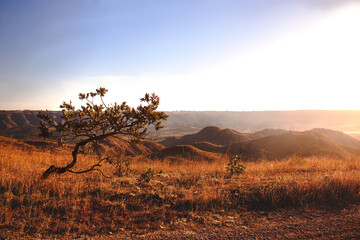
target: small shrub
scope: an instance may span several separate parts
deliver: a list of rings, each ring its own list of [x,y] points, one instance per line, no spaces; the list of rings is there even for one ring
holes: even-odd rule
[[[244,167],[241,163],[241,156],[237,155],[233,156],[235,157],[230,158],[229,163],[227,165],[226,170],[228,171],[229,175],[229,177],[232,177],[234,175],[239,175],[244,173],[245,171],[245,165]]]
[[[151,169],[150,167],[147,171],[141,174],[138,180],[139,184],[145,183],[149,183],[151,179],[152,179],[154,175],[152,170]]]

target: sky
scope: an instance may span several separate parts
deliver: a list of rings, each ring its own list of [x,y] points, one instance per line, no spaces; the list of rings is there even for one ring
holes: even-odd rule
[[[174,0],[0,0],[0,110],[60,110],[59,106],[64,101],[72,101],[79,106],[78,93],[89,92],[103,86],[109,90],[105,100],[109,103],[126,101],[132,106],[137,106],[145,93],[156,93],[161,99],[159,110],[166,111],[242,111],[301,110],[317,109],[330,110],[360,110],[360,1],[352,0]]]

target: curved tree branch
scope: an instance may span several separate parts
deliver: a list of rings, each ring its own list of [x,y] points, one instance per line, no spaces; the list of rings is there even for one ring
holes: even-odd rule
[[[92,168],[87,170],[81,171],[76,171],[68,170],[68,172],[76,174],[80,174],[85,173],[92,171],[97,171],[101,173],[103,177],[107,178],[111,178],[112,177],[107,176],[99,169],[92,169]]]

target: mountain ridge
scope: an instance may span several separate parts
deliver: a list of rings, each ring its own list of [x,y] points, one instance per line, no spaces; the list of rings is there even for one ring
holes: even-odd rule
[[[164,122],[165,128],[156,133],[150,133],[149,138],[160,140],[156,143],[144,141],[142,146],[131,146],[124,140],[114,140],[102,143],[103,151],[109,151],[113,148],[118,149],[114,152],[125,151],[125,155],[150,155],[176,145],[193,146],[182,148],[188,151],[204,155],[201,151],[224,154],[241,154],[248,159],[257,159],[264,157],[271,159],[286,157],[293,155],[305,156],[314,155],[334,155],[342,157],[348,157],[359,153],[360,142],[338,130],[331,130],[324,127],[332,121],[336,126],[354,130],[360,126],[357,122],[360,117],[360,111],[305,111],[283,112],[277,112],[167,112],[170,116],[168,121]],[[0,135],[20,139],[26,139],[30,145],[38,147],[44,145],[51,147],[50,143],[37,142],[39,121],[36,115],[37,111],[0,111]],[[316,127],[295,131],[291,129],[274,128],[271,126],[284,126],[313,126]],[[50,115],[54,120],[61,121],[61,112],[49,111]],[[215,122],[220,125],[207,125],[201,128],[199,127],[209,122]],[[259,131],[253,130],[260,126],[267,126]],[[237,130],[230,127],[239,124]],[[242,132],[238,129],[247,129]],[[322,127],[323,122],[328,122]],[[251,122],[253,128],[249,128]]]
[[[210,126],[203,129],[197,133],[183,136],[184,137],[171,137],[160,142],[165,146],[170,147],[176,145],[191,145],[201,150],[215,153],[230,154],[240,154],[247,159],[255,159],[264,158],[268,159],[285,158],[294,155],[305,157],[313,155],[329,155],[339,157],[349,157],[360,152],[360,142],[354,138],[339,131],[317,128],[305,131],[291,131],[266,129],[252,134],[248,134],[248,140],[240,139],[237,141],[229,141],[229,139],[235,139],[240,133],[236,131],[231,131]],[[235,135],[232,137],[227,135],[227,140],[220,143],[219,139],[226,139],[225,137],[217,137],[225,132]],[[212,136],[215,138],[208,138]]]
[[[355,134],[360,132],[360,110],[299,110],[297,111],[269,111],[247,112],[206,111],[180,111],[166,112],[169,116],[168,120],[164,122],[165,128],[157,132],[151,131],[149,137],[155,139],[161,139],[171,136],[181,136],[189,134],[193,134],[208,126],[216,126],[220,128],[228,128],[243,133],[247,133],[256,132],[267,128],[302,131],[317,128],[335,129],[344,132],[351,132]],[[36,138],[38,134],[39,119],[35,115],[40,111],[26,110],[24,111],[0,111],[0,135],[15,138]],[[61,111],[49,111],[52,118],[61,122]]]

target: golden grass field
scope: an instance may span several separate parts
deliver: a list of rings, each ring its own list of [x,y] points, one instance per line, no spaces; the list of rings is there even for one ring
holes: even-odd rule
[[[228,159],[223,158],[213,162],[195,162],[190,159],[182,159],[176,162],[167,160],[157,161],[139,157],[130,159],[132,171],[127,176],[119,177],[111,175],[117,170],[111,164],[103,164],[102,169],[105,175],[114,177],[106,178],[97,172],[92,172],[78,175],[70,173],[52,176],[48,179],[41,181],[40,176],[52,164],[61,166],[71,161],[71,150],[41,150],[34,148],[23,148],[10,144],[2,144],[0,148],[0,233],[11,238],[68,236],[73,237],[88,235],[111,234],[130,231],[141,232],[149,232],[161,229],[165,230],[192,229],[200,227],[219,227],[245,224],[250,212],[259,211],[274,211],[286,209],[330,209],[341,208],[360,203],[360,158],[344,159],[334,159],[327,157],[313,157],[305,158],[293,157],[276,161],[244,162],[246,169],[244,175],[229,177],[226,168]],[[80,155],[77,169],[82,169],[98,161],[95,157]],[[141,183],[137,180],[149,167],[153,170],[154,175],[149,183]]]

